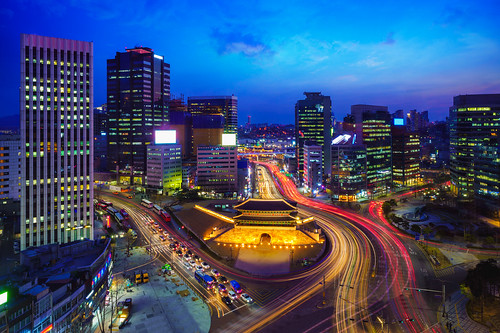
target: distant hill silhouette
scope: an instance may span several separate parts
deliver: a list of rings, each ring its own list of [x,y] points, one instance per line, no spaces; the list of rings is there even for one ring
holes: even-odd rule
[[[20,126],[20,116],[18,115],[8,115],[10,116],[1,117],[0,120],[0,130],[19,130]]]

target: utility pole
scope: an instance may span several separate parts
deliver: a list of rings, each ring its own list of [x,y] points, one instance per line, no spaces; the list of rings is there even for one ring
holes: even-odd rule
[[[446,298],[445,291],[445,284],[443,284],[442,287],[442,293],[443,309],[443,315],[441,316],[445,317],[446,316],[445,303]]]
[[[326,303],[326,288],[325,275],[323,275],[323,297],[322,304],[325,305]]]

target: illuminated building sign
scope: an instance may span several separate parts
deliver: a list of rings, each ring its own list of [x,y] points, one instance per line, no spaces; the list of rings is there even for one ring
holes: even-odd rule
[[[394,118],[394,125],[396,126],[400,126],[404,125],[404,119],[402,118]]]
[[[230,133],[225,133],[227,134],[222,134],[222,145],[225,146],[235,146],[236,144],[236,134]]]
[[[93,278],[92,281],[92,288],[104,277],[106,272],[110,266],[112,261],[111,252],[109,252],[107,256],[106,261],[104,265],[97,273]]]
[[[2,305],[6,303],[7,303],[8,299],[8,293],[7,291],[5,292],[0,293],[0,305]]]
[[[156,130],[155,133],[155,144],[175,144],[176,142],[176,130]]]

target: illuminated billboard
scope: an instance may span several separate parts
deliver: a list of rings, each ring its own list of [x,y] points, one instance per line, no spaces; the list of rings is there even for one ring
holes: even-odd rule
[[[175,144],[176,142],[176,130],[155,130],[155,144]]]
[[[236,134],[222,134],[222,145],[225,146],[235,146],[236,144]]]
[[[8,292],[6,291],[1,293],[0,294],[0,305],[2,305],[6,303],[7,303],[8,299]]]
[[[404,119],[402,118],[394,118],[394,125],[396,126],[400,126],[404,125]]]

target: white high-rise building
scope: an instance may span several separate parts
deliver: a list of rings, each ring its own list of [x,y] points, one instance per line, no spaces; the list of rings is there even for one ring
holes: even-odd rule
[[[21,250],[31,246],[38,246],[55,242],[65,243],[86,238],[93,239],[93,43],[25,34],[21,34],[21,87],[20,91],[21,141]]]

